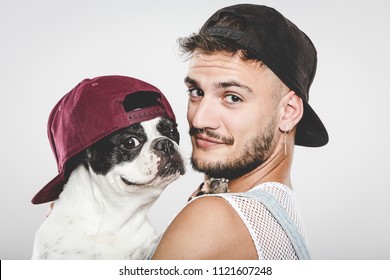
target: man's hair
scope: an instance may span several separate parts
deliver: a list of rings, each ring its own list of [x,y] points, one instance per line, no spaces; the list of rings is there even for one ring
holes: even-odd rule
[[[233,55],[238,53],[243,60],[251,60],[260,62],[263,65],[262,61],[255,56],[254,54],[247,50],[242,49],[242,47],[232,40],[225,38],[221,37],[211,36],[204,32],[200,31],[199,33],[194,33],[188,37],[179,38],[178,43],[181,51],[185,54],[193,54],[195,50],[198,50],[205,53],[219,52],[225,52]],[[216,22],[215,27],[224,27],[242,31],[246,28],[245,22],[238,17],[231,15],[226,15]]]
[[[187,37],[179,38],[178,41],[179,47],[183,54],[186,54],[190,56],[197,50],[206,54],[210,54],[214,52],[224,52],[233,55],[238,54],[242,60],[247,61],[258,62],[261,68],[272,72],[257,56],[250,51],[243,48],[233,40],[218,36],[213,36],[201,31],[198,33],[194,33]],[[246,23],[240,17],[227,14],[215,23],[214,27],[221,27],[244,31],[246,28]],[[274,91],[275,101],[279,101],[281,97],[287,93],[288,87],[274,74],[272,75],[275,76]]]

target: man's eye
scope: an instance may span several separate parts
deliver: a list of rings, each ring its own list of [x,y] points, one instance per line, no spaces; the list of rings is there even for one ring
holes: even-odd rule
[[[140,141],[137,138],[133,137],[128,137],[130,138],[126,138],[122,143],[122,146],[126,149],[131,149],[136,147],[140,145]]]
[[[204,96],[204,92],[201,90],[197,88],[190,88],[188,91],[190,96],[193,97],[200,97]]]
[[[226,95],[224,98],[224,99],[227,103],[234,104],[241,102],[242,100],[241,98],[235,95]]]

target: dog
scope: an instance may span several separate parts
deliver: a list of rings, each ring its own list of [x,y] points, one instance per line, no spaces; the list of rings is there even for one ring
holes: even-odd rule
[[[50,214],[37,231],[34,243],[32,259],[146,259],[150,246],[157,240],[157,233],[147,216],[149,209],[167,186],[185,172],[185,161],[179,149],[179,136],[176,123],[167,118],[159,117],[153,119],[137,123],[113,133],[99,141],[75,157],[73,161],[74,168],[62,192],[56,201]]]

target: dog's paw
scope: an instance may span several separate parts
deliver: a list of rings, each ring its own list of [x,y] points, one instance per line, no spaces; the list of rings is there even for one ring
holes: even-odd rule
[[[229,191],[228,185],[229,179],[221,178],[209,178],[203,182],[193,194],[189,197],[188,201],[192,200],[195,197],[206,194],[214,194],[230,192]]]

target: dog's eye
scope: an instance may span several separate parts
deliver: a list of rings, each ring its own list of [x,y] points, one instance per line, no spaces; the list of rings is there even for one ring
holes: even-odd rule
[[[140,145],[140,141],[137,138],[133,137],[128,137],[130,138],[126,138],[122,143],[122,146],[126,149],[131,149],[136,147]]]

